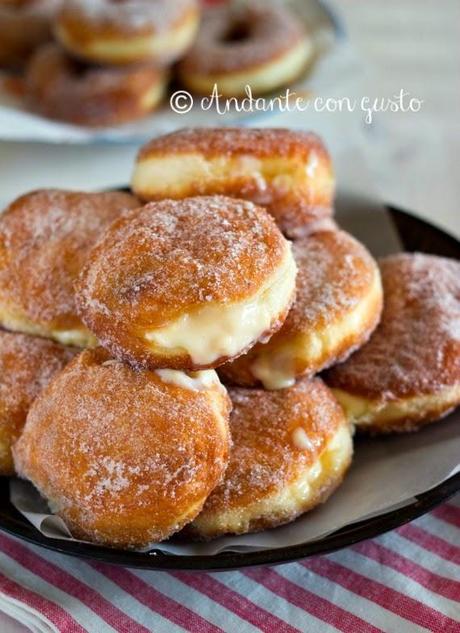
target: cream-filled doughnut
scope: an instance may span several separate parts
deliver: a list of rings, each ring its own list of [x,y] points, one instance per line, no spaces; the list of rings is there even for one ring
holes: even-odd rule
[[[360,430],[372,433],[399,432],[415,430],[426,423],[438,420],[460,404],[460,261],[422,254],[397,254],[381,260],[380,264],[385,296],[385,304],[381,323],[367,344],[345,362],[327,372],[326,379],[344,408],[351,422]]]
[[[319,229],[326,223],[328,229],[333,211],[335,181],[330,157],[322,141],[313,133],[283,129],[225,128],[192,128],[181,130],[152,140],[141,149],[138,155],[132,179],[132,189],[142,200],[156,200],[166,198],[178,199],[196,195],[220,194],[250,200],[265,207],[274,218],[282,231],[290,237],[297,238]]]
[[[209,539],[228,534],[241,534],[275,527],[292,520],[326,500],[341,482],[352,458],[352,443],[350,427],[340,407],[327,387],[319,379],[309,380],[303,379],[294,386],[282,392],[237,388],[228,391],[234,407],[229,421],[233,444],[224,480],[210,495],[201,513],[186,529],[186,533],[202,539]]]
[[[10,330],[51,338],[64,344],[84,347],[95,344],[95,338],[80,321],[75,309],[73,283],[86,260],[88,252],[106,227],[126,209],[137,207],[138,202],[132,195],[118,192],[88,193],[49,189],[28,193],[11,203],[0,217],[0,325]]]
[[[52,511],[62,517],[75,537],[119,548],[143,548],[167,538],[196,516],[210,493],[221,480],[227,464],[230,445],[228,422],[230,402],[215,373],[208,371],[192,375],[169,371],[163,376],[160,372],[136,371],[111,358],[99,348],[84,351],[54,379],[35,401],[29,413],[24,431],[14,450],[15,465],[18,473],[32,482],[48,502]]]
[[[315,51],[313,42],[300,18],[284,7],[261,2],[216,7],[205,12],[197,38],[186,56],[179,65],[179,75],[183,84],[191,90],[203,95],[212,95],[215,85],[218,93],[226,97],[238,97],[246,95],[246,87],[250,86],[253,96],[269,92],[294,81],[305,71],[313,59]]]
[[[292,247],[298,270],[296,299],[281,329],[265,344],[260,343],[231,363],[223,365],[219,371],[224,380],[244,386],[263,385],[268,389],[279,389],[292,385],[299,376],[305,375],[310,376],[345,358],[367,341],[380,319],[382,308],[382,287],[378,266],[364,246],[344,231],[331,231],[318,233],[296,241]]]
[[[116,68],[88,66],[74,60],[57,44],[52,43],[40,48],[32,58],[26,71],[26,98],[31,109],[48,118],[91,127],[101,127],[121,124],[141,118],[152,112],[160,103],[165,94],[169,77],[167,72],[150,65]]]
[[[0,330],[0,475],[14,475],[14,469],[11,448],[22,432],[30,406],[41,390],[45,387],[55,374],[61,370],[73,357],[77,353],[75,349],[65,347],[45,339]]]
[[[181,201],[167,200],[149,204],[125,215],[114,223],[94,249],[77,283],[77,302],[80,316],[101,343],[116,357],[147,368],[200,369],[214,367],[241,354],[257,342],[280,328],[294,299],[296,268],[289,243],[281,234],[268,214],[250,202],[219,196],[189,198]]]
[[[90,62],[119,65],[146,62],[158,64],[172,63],[185,53],[192,43],[198,28],[200,12],[198,0],[66,0],[58,14],[54,32],[63,46],[74,55]]]

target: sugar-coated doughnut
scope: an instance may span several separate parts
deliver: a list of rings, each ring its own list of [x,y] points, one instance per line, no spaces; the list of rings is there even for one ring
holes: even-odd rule
[[[57,18],[55,32],[62,45],[74,55],[91,62],[110,64],[129,64],[149,61],[162,64],[175,62],[190,46],[197,32],[200,12],[197,0],[65,0]]]
[[[415,430],[422,425],[438,420],[460,404],[460,261],[422,254],[397,254],[384,259],[380,263],[385,299],[382,321],[368,343],[343,364],[333,368],[326,374],[326,378],[351,421],[358,429],[372,433],[399,432]]]
[[[210,493],[221,480],[227,464],[230,445],[228,418],[231,404],[215,373],[211,370],[190,375],[173,370],[135,371],[113,359],[99,348],[82,352],[51,382],[34,403],[29,413],[24,431],[14,450],[15,465],[18,473],[32,482],[48,502],[52,510],[63,518],[74,536],[119,548],[142,548],[167,538],[196,516]]]
[[[35,49],[51,39],[51,24],[52,20],[61,0],[12,0],[8,1],[2,0],[0,4],[0,67],[15,68],[22,68]]]
[[[184,85],[194,92],[205,95],[211,95],[215,85],[219,93],[226,97],[239,97],[245,95],[246,86],[250,86],[253,96],[266,93],[294,81],[304,72],[314,56],[314,45],[301,19],[284,7],[258,3],[240,4],[213,8],[204,13],[203,20],[195,42],[179,66],[179,75]]]
[[[26,74],[26,95],[30,108],[45,117],[85,126],[100,127],[120,124],[143,117],[152,112],[161,101],[166,90],[169,75],[164,71],[152,66],[141,66],[121,68],[95,67],[86,66],[72,59],[57,44],[48,44],[39,49],[30,61]]]
[[[0,324],[7,329],[54,339],[64,344],[80,346],[93,345],[96,339],[82,324],[75,311],[73,284],[85,261],[88,252],[107,225],[120,215],[123,210],[136,207],[139,203],[134,196],[121,192],[87,193],[50,189],[31,192],[15,200],[0,217]]]
[[[78,310],[83,321],[96,335],[101,344],[117,358],[152,369],[162,367],[193,370],[214,367],[244,352],[258,341],[280,328],[294,299],[296,268],[290,246],[267,213],[250,202],[219,196],[203,197],[147,203],[143,208],[126,214],[112,225],[93,251],[76,285]]]
[[[306,132],[282,129],[221,128],[190,128],[154,139],[140,149],[132,179],[132,189],[142,200],[155,200],[167,197],[177,199],[195,195],[221,194],[250,200],[267,208],[283,232],[290,237],[298,237],[307,233],[332,216],[335,186],[335,181],[330,157],[324,145],[316,135]]]
[[[18,438],[24,426],[29,409],[33,401],[54,375],[62,369],[75,355],[75,349],[65,347],[45,339],[0,330],[0,475],[14,475],[14,468],[11,447]]]
[[[303,379],[294,386],[281,392],[236,388],[229,391],[233,406],[230,421],[232,444],[229,463],[223,482],[212,492],[199,516],[186,528],[186,532],[203,539],[208,539],[228,534],[239,534],[257,531],[287,523],[326,500],[340,483],[351,461],[352,443],[350,427],[340,407],[329,390],[320,379],[309,380]]]
[[[296,241],[292,247],[298,270],[296,299],[281,329],[265,344],[259,343],[246,354],[220,368],[220,374],[225,380],[244,386],[262,384],[268,389],[284,388],[294,383],[296,378],[303,375],[312,375],[348,356],[356,349],[366,342],[379,321],[382,309],[382,287],[378,266],[364,246],[343,230],[318,233]]]

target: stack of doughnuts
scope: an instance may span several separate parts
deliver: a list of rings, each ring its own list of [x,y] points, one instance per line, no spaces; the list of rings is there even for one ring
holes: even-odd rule
[[[313,41],[304,24],[287,7],[255,0],[206,8],[201,19],[200,0],[36,0],[0,0],[0,67],[25,70],[25,93],[29,108],[46,117],[79,125],[98,127],[116,125],[137,119],[153,111],[162,101],[172,76],[186,88],[198,94],[211,95],[216,87],[219,95],[238,98],[244,96],[249,86],[253,95],[268,93],[293,82],[309,67],[314,57]]]
[[[438,419],[460,404],[460,262],[419,254],[396,254],[377,263],[363,245],[336,225],[333,219],[334,178],[329,156],[319,137],[285,130],[183,130],[150,142],[138,155],[132,179],[132,193],[89,194],[51,190],[30,193],[14,202],[0,218],[0,353],[0,470],[29,479],[75,537],[117,548],[142,549],[171,537],[203,540],[258,531],[288,523],[327,500],[346,475],[352,459],[354,429],[372,434],[413,430]]]
[[[184,54],[195,38],[200,14],[197,0],[128,0],[121,2],[110,0],[65,0],[56,13],[53,28],[56,41],[38,49],[28,66],[26,74],[27,93],[31,107],[46,117],[87,126],[101,126],[114,125],[140,118],[151,112],[161,103],[168,84],[171,64]]]

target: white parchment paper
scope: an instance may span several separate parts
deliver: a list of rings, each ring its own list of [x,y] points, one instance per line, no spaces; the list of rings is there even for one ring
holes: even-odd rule
[[[419,494],[432,488],[460,470],[460,409],[441,422],[428,427],[414,434],[373,439],[358,439],[355,446],[355,455],[352,466],[342,485],[324,505],[288,525],[256,534],[222,538],[206,543],[175,543],[167,542],[154,545],[153,549],[180,555],[212,555],[224,551],[253,551],[279,548],[317,540],[339,529],[370,517],[407,505]],[[72,539],[70,533],[61,519],[49,513],[46,504],[30,483],[12,479],[10,486],[11,502],[46,537],[61,539]]]
[[[432,488],[460,470],[460,410],[441,422],[410,435],[373,439],[357,439],[353,464],[343,484],[326,504],[286,526],[258,534],[224,538],[208,543],[158,543],[152,548],[180,555],[204,554],[212,555],[222,551],[250,551],[285,547],[319,539],[339,529],[365,519],[411,503],[417,495]],[[332,152],[340,185],[337,206],[337,218],[340,225],[366,244],[376,257],[402,250],[398,236],[384,207],[376,198],[360,146],[363,124],[360,113],[340,116],[307,112],[291,116],[291,126],[305,129],[312,128],[325,138]],[[186,125],[218,125],[243,124],[247,115],[234,118],[230,115],[213,117],[195,110],[185,117],[173,114],[167,107],[144,122],[112,130],[97,132],[50,122],[20,110],[18,104],[6,103],[7,96],[0,94],[0,137],[4,139],[78,143],[109,141],[139,140]],[[337,36],[333,46],[331,36],[334,30],[329,17],[314,0],[292,0],[295,6],[315,28],[323,51],[312,75],[295,89],[331,96],[354,96],[362,90],[360,69],[356,57],[346,41]],[[43,534],[49,538],[72,539],[71,534],[62,520],[50,513],[46,504],[30,483],[13,479],[10,484],[11,502]],[[260,125],[255,114],[249,122],[253,125]]]

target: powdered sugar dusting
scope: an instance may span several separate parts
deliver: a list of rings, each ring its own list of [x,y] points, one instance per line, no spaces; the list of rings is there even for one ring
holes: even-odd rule
[[[329,371],[326,379],[333,386],[345,389],[351,392],[390,400],[399,397],[435,392],[447,386],[452,386],[460,383],[460,262],[418,253],[393,255],[380,261],[385,297],[385,304],[381,324],[366,345],[343,364]]]
[[[101,349],[84,352],[52,383],[43,396],[37,400],[30,414],[25,432],[18,445],[16,459],[21,473],[31,479],[52,505],[77,532],[93,539],[139,545],[141,538],[136,526],[145,525],[141,532],[145,543],[163,538],[179,527],[179,517],[188,507],[203,500],[222,475],[228,448],[225,425],[228,407],[226,394],[213,392],[213,398],[220,398],[220,404],[212,406],[209,392],[177,388],[166,384],[153,372],[135,372],[121,363],[108,364],[109,357]],[[219,409],[223,418],[215,416]]]
[[[92,194],[51,190],[43,190],[27,194],[11,204],[0,218],[0,302],[3,311],[20,312],[33,322],[60,327],[75,327],[80,323],[75,313],[73,283],[85,260],[88,251],[106,226],[121,214],[123,209],[137,206],[137,200],[131,195],[117,192]]]
[[[128,214],[114,225],[95,249],[88,265],[82,274],[78,286],[78,301],[83,319],[101,336],[109,337],[118,328],[144,323],[146,327],[164,323],[178,315],[185,308],[188,312],[212,301],[230,303],[242,298],[251,297],[276,270],[286,253],[287,244],[268,215],[252,203],[218,196],[189,198],[181,201],[167,200],[149,204],[134,213]]]
[[[2,442],[6,443],[6,438],[10,436],[11,442],[16,439],[23,427],[29,408],[36,397],[49,382],[55,374],[63,368],[72,358],[75,354],[75,350],[61,346],[50,341],[25,335],[0,331],[0,421],[2,428]]]
[[[227,157],[236,155],[266,157],[276,156],[285,157],[296,155],[307,162],[313,149],[317,161],[326,154],[325,148],[318,136],[310,132],[280,128],[239,128],[225,127],[223,128],[187,128],[153,139],[140,149],[138,160],[154,155],[195,152],[200,152],[206,157],[220,156]]]
[[[267,62],[294,46],[307,36],[301,20],[297,19],[286,7],[276,6],[260,3],[230,4],[230,6],[216,7],[205,12],[197,40],[181,64],[181,72],[217,73],[237,71]],[[247,37],[237,38],[230,37],[235,32],[247,33]]]
[[[230,419],[230,426],[233,442],[233,446],[224,481],[215,490],[206,503],[203,513],[240,507],[257,501],[289,485],[299,474],[312,465],[323,450],[327,442],[338,429],[343,420],[343,414],[332,396],[320,379],[299,381],[294,387],[281,391],[264,391],[256,389],[230,388],[229,393],[234,407]],[[309,442],[300,448],[293,438],[293,433],[298,433],[301,428]]]
[[[161,33],[172,27],[183,18],[184,14],[197,6],[197,2],[192,0],[73,0],[66,0],[61,11],[61,20],[76,19],[81,21],[87,29],[92,27],[98,29],[115,29],[123,34],[152,32]]]
[[[284,326],[289,331],[302,331],[320,326],[324,327],[334,322],[345,313],[353,310],[367,293],[373,282],[375,275],[375,262],[365,248],[351,236],[341,230],[315,234],[293,244],[293,251],[298,267],[297,298]]]

